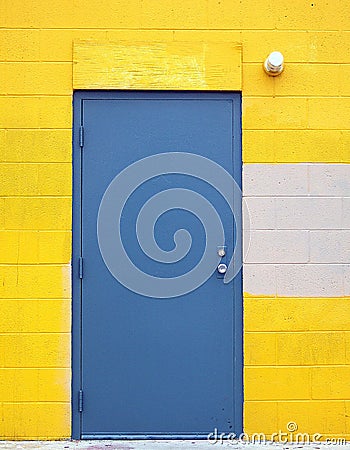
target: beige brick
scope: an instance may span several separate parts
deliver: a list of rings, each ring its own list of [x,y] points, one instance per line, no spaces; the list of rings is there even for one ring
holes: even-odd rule
[[[350,197],[350,164],[308,164],[309,176],[309,183],[310,195],[341,196]]]
[[[245,206],[243,209],[245,215],[243,219],[250,223],[250,230],[259,229],[275,229],[276,227],[275,210],[274,206],[275,202],[274,198],[270,197],[245,197],[243,200]]]
[[[315,197],[277,197],[275,200],[276,222],[277,229],[310,229],[341,229],[342,202],[340,198]]]
[[[322,230],[318,231],[310,231],[310,262],[315,263],[350,263],[350,230]]]
[[[274,265],[270,264],[251,264],[245,263],[243,267],[243,291],[248,294],[253,295],[266,296],[276,296],[276,274]]]
[[[350,295],[350,293],[344,290],[344,275],[349,266],[337,264],[284,264],[275,266],[277,291],[277,296],[296,297],[340,297]],[[273,288],[270,288],[271,295],[273,292]],[[258,289],[258,282],[255,288]]]
[[[244,164],[243,169],[243,192],[245,196],[282,196],[286,195],[297,196],[304,196],[308,194],[308,164]]]
[[[309,259],[309,232],[302,230],[252,230],[249,234],[249,248],[244,260],[245,263],[307,263]]]

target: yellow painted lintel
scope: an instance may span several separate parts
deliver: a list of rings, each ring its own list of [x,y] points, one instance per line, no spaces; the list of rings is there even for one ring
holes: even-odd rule
[[[74,43],[73,64],[73,89],[128,89],[185,90],[241,90],[242,86],[241,63],[241,44],[233,42],[148,42],[120,41],[115,43],[111,42],[89,41],[78,41]]]

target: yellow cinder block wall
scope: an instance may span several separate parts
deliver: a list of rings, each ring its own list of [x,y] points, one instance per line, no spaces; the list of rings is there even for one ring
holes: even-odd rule
[[[4,0],[0,17],[0,204],[1,279],[0,288],[0,435],[2,439],[53,439],[70,437],[70,311],[71,207],[72,49],[74,40],[89,39],[108,41],[229,41],[242,43],[243,71],[243,158],[245,163],[292,163],[305,162],[350,163],[350,3],[342,0],[255,0],[78,0],[73,2],[65,0]],[[288,421],[295,421],[302,432],[321,433],[325,436],[350,436],[350,390],[348,382],[350,373],[350,298],[261,298],[246,296],[245,301],[245,431],[271,433],[285,429]],[[282,76],[272,79],[264,74],[261,63],[271,50],[282,50],[287,66]]]

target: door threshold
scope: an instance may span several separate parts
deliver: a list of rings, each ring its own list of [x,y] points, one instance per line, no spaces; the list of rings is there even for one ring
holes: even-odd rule
[[[98,433],[94,434],[82,434],[80,439],[87,440],[195,440],[202,440],[207,439],[210,433],[192,434],[159,434],[155,433],[151,434],[129,434],[125,433],[115,434],[103,434]]]

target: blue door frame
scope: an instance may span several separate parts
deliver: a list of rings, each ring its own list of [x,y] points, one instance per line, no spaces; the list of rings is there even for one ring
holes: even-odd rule
[[[73,102],[73,222],[72,287],[72,430],[72,438],[77,439],[89,438],[94,439],[114,438],[123,439],[191,439],[195,438],[205,439],[206,435],[202,433],[150,432],[114,432],[113,430],[109,433],[104,430],[100,433],[85,432],[84,427],[83,368],[82,353],[83,283],[83,249],[82,245],[83,229],[83,176],[83,155],[85,150],[84,135],[85,120],[84,113],[84,102],[92,101],[151,100],[214,100],[231,102],[232,108],[232,146],[233,152],[232,159],[233,165],[231,173],[237,184],[241,188],[242,161],[241,150],[241,97],[239,93],[194,92],[144,91],[140,92],[132,91],[75,91]],[[234,433],[239,436],[243,429],[243,322],[242,270],[231,280],[232,286],[233,315],[232,319],[233,331],[233,370],[232,374],[233,396],[232,412],[233,422],[229,429],[220,431]]]

